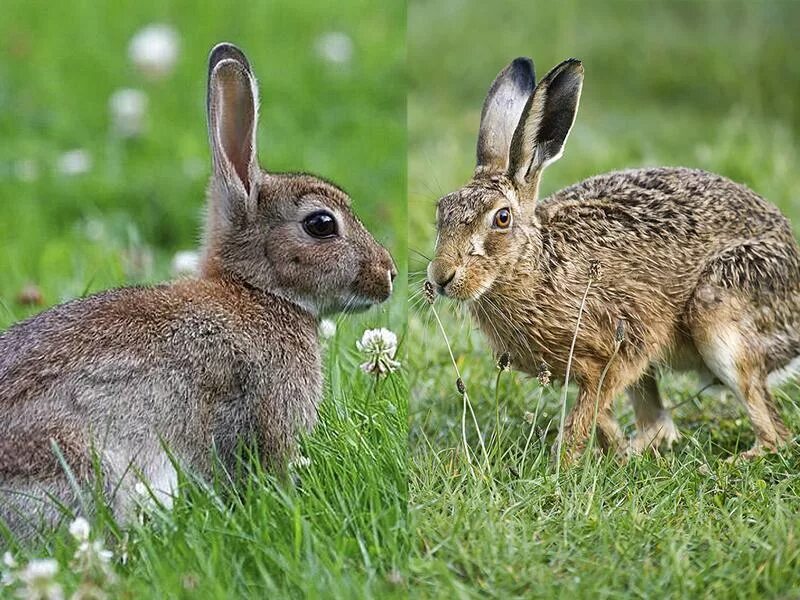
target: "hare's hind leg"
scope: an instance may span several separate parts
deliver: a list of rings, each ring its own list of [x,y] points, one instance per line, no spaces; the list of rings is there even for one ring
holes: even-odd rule
[[[732,391],[744,406],[755,431],[757,443],[743,456],[748,457],[756,455],[765,450],[774,450],[789,439],[790,435],[775,406],[767,385],[769,348],[764,342],[765,333],[758,330],[750,299],[740,292],[710,283],[703,283],[696,290],[689,309],[689,325],[695,346],[709,370]]]
[[[637,383],[628,389],[628,394],[634,409],[637,431],[636,435],[631,442],[630,449],[632,453],[640,453],[649,448],[657,449],[663,444],[670,448],[674,442],[678,440],[679,434],[670,414],[664,407],[655,376],[654,370],[651,366],[642,376]]]

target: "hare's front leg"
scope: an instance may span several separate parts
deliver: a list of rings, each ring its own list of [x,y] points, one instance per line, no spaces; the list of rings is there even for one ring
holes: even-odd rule
[[[611,379],[607,388],[605,380],[602,389],[598,388],[599,377],[595,378],[586,378],[581,381],[577,400],[566,419],[564,427],[564,455],[568,461],[580,455],[584,450],[594,427],[596,427],[597,440],[599,445],[604,451],[613,452],[621,448],[624,438],[621,428],[612,413],[612,406],[617,388]],[[558,445],[557,439],[553,447],[555,457]]]
[[[651,367],[636,383],[628,389],[628,394],[634,409],[637,433],[630,446],[631,453],[640,453],[649,448],[656,450],[663,444],[670,448],[674,442],[678,440],[679,434],[675,426],[670,413],[664,408],[653,369]]]

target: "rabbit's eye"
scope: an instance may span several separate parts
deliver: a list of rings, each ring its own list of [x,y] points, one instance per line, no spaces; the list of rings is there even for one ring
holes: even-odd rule
[[[507,208],[501,208],[495,213],[493,221],[493,227],[499,229],[507,229],[511,225],[512,219],[511,211]]]
[[[333,215],[325,211],[318,211],[305,217],[303,221],[303,227],[306,233],[315,238],[328,238],[336,236],[338,232],[336,220]]]

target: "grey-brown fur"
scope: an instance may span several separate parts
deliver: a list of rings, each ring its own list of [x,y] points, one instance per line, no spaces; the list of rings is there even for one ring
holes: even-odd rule
[[[511,352],[513,366],[534,376],[543,362],[558,376],[564,376],[582,297],[588,288],[571,370],[581,389],[565,426],[565,442],[571,451],[580,451],[593,426],[596,402],[598,438],[605,447],[619,447],[621,434],[612,412],[613,398],[627,388],[636,412],[638,433],[631,447],[636,450],[674,441],[678,434],[658,394],[655,369],[662,365],[695,370],[728,386],[743,403],[756,430],[757,442],[752,452],[774,448],[790,438],[768,391],[766,378],[800,356],[800,253],[789,223],[774,206],[750,190],[719,175],[685,168],[657,168],[622,171],[593,177],[537,202],[537,189],[543,167],[559,157],[577,110],[583,71],[580,63],[571,59],[554,68],[536,87],[514,132],[514,142],[505,150],[509,155],[508,167],[485,169],[480,154],[474,178],[466,186],[438,201],[438,244],[428,275],[443,294],[466,302],[496,353]],[[511,227],[499,230],[492,218],[503,207],[514,215]],[[615,356],[615,331],[622,320],[624,340]],[[600,390],[600,376],[607,364],[609,369]]]
[[[209,65],[209,133],[214,165],[208,196],[209,210],[201,278],[156,286],[118,289],[63,304],[10,328],[0,338],[0,516],[17,535],[30,535],[43,523],[53,523],[61,516],[49,496],[76,510],[82,505],[80,495],[94,479],[93,458],[98,457],[105,488],[118,516],[124,518],[136,496],[135,486],[141,480],[167,501],[174,490],[175,473],[165,448],[184,466],[200,475],[210,475],[214,450],[230,468],[239,444],[255,444],[265,462],[278,467],[290,456],[296,433],[314,426],[322,385],[317,325],[320,314],[365,308],[388,298],[396,271],[388,252],[377,243],[352,213],[348,195],[332,184],[308,174],[268,174],[257,165],[255,153],[256,87],[247,62],[240,50],[223,43],[212,50]],[[321,208],[336,216],[340,234],[336,239],[313,239],[301,225],[304,217]],[[76,477],[78,488],[71,486],[55,445]]]

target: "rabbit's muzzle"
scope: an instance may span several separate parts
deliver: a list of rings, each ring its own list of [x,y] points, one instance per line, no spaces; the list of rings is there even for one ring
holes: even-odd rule
[[[369,261],[361,267],[359,275],[355,283],[355,292],[370,304],[382,303],[390,297],[393,290],[393,283],[397,275],[397,269],[389,252],[382,248],[378,260]]]

